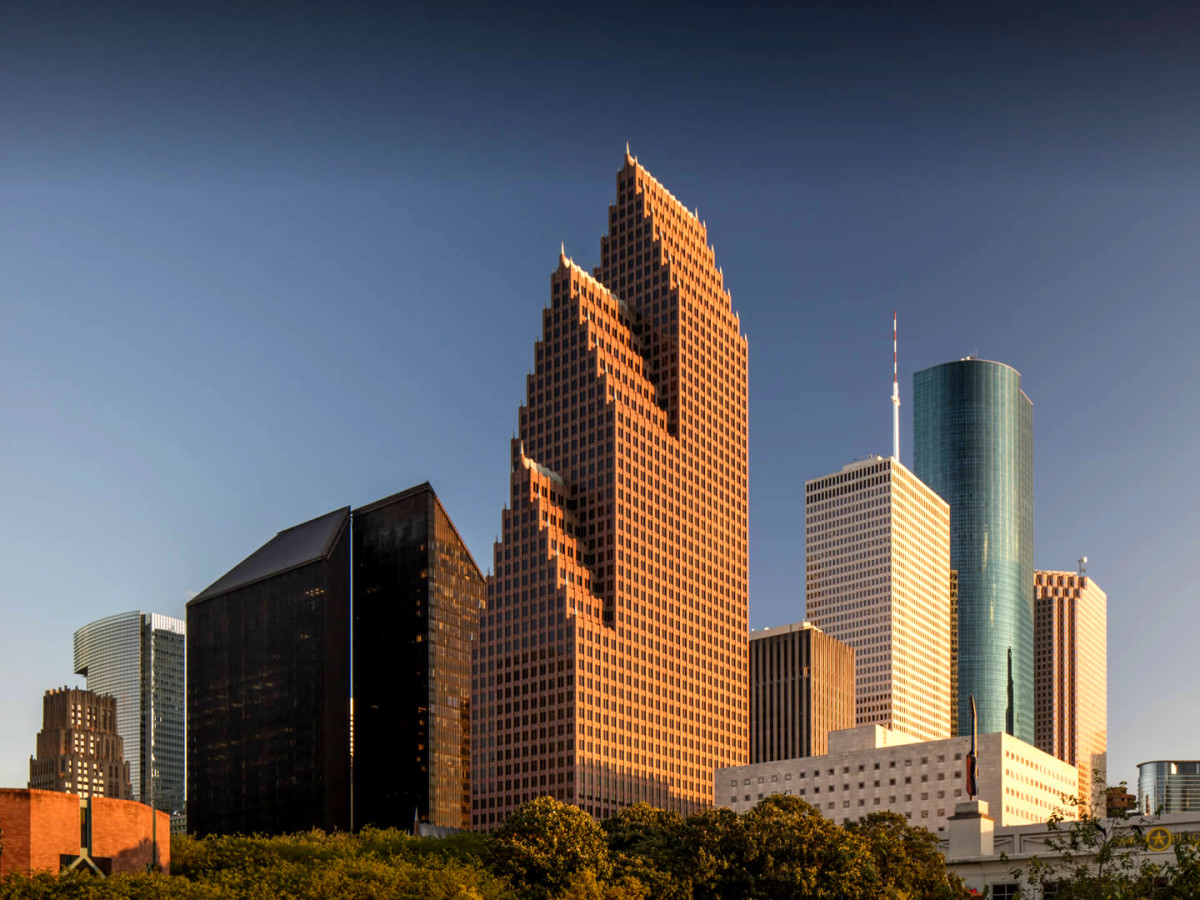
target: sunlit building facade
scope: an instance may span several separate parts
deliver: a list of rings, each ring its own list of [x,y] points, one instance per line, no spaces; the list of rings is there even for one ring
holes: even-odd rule
[[[857,725],[877,724],[925,741],[950,737],[951,649],[950,562],[950,514],[948,505],[895,458],[875,457],[844,466],[840,472],[806,482],[805,524],[806,617],[820,629],[855,649]]]
[[[547,793],[601,818],[638,801],[687,813],[711,805],[713,769],[747,761],[747,600],[748,594],[747,347],[702,222],[628,154],[620,173],[598,268],[589,274],[563,253],[550,280],[550,298],[510,453],[510,487],[474,664],[474,746],[472,824],[489,830],[526,799]]]
[[[76,794],[80,797],[108,797],[118,799],[132,799],[129,763],[124,759],[123,742],[117,730],[117,702],[115,698],[79,688],[60,688],[46,691],[43,700],[43,726],[37,737],[36,758],[31,758],[29,788]]]
[[[1103,816],[1106,810],[1107,764],[1107,595],[1087,575],[1058,571],[1037,571],[1035,575],[1035,745],[1045,752],[1077,766],[1079,777],[1078,798],[1094,816]]]
[[[826,755],[777,761],[718,770],[714,776],[717,804],[744,814],[772,793],[799,797],[819,810],[822,816],[839,824],[861,819],[872,813],[887,811],[904,817],[912,825],[943,834],[957,804],[969,799],[964,771],[972,740],[965,735],[934,741],[915,741],[912,737],[875,725],[866,725],[830,734]],[[997,826],[1044,823],[1058,814],[1067,819],[1077,819],[1077,810],[1063,804],[1063,795],[1072,792],[1078,776],[1073,766],[1004,733],[980,734],[977,741],[979,798],[987,803]]]
[[[132,611],[93,621],[74,633],[74,671],[86,677],[88,689],[116,698],[116,722],[130,769],[134,799],[173,813],[183,813],[185,793],[186,658],[186,628],[184,620],[159,614]]]
[[[1021,388],[1021,375],[1010,366],[971,357],[915,372],[913,398],[913,472],[950,505],[951,566],[958,574],[958,731],[964,734],[971,730],[970,695],[976,698],[979,733],[1007,732],[1030,744],[1034,741],[1033,480],[1032,403]]]
[[[353,755],[355,789],[354,826],[411,827],[415,820],[434,826],[459,829],[470,828],[471,651],[486,595],[485,579],[431,486],[426,483],[353,511],[354,712]]]

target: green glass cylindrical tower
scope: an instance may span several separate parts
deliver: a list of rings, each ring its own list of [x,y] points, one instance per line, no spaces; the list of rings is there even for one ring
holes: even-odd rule
[[[959,733],[971,733],[970,694],[976,697],[979,733],[1007,732],[1032,745],[1034,738],[1034,661],[1032,403],[1021,388],[1020,373],[1006,364],[969,358],[915,372],[913,394],[913,472],[950,504],[951,564],[958,577],[958,696],[951,701],[957,704]]]

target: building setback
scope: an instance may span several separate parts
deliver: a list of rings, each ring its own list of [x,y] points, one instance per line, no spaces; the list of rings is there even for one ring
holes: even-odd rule
[[[911,824],[942,833],[958,802],[967,800],[964,763],[972,741],[966,735],[925,743],[871,724],[829,735],[829,754],[718,770],[715,775],[716,802],[739,813],[747,811],[767,795],[781,793],[800,797],[837,824],[862,818],[872,812],[891,811],[904,816]],[[1056,812],[1075,819],[1076,809],[1063,809],[1063,796],[1072,794],[1077,782],[1076,768],[1002,732],[978,736],[979,797],[987,802],[997,825],[1044,823]]]
[[[1040,749],[1077,767],[1079,775],[1078,797],[1094,816],[1104,816],[1106,811],[1107,759],[1107,602],[1105,593],[1086,575],[1060,571],[1038,571],[1035,576],[1035,744]]]
[[[350,511],[348,506],[282,532],[188,603],[188,828],[195,833],[284,833],[318,828],[329,831],[350,828],[349,715],[350,675]]]
[[[829,732],[855,727],[854,649],[805,622],[750,633],[749,640],[750,762],[755,763],[826,754]]]
[[[485,579],[430,485],[426,483],[353,511],[354,580],[353,584],[355,733],[354,782],[354,828],[366,825],[411,827],[415,818],[431,825],[462,829],[470,828],[471,647],[477,636],[480,611],[486,599]]]
[[[946,503],[895,458],[875,457],[844,466],[840,472],[806,482],[805,521],[806,616],[815,626],[855,649],[857,723],[882,725],[926,741],[950,736],[951,645],[950,574],[950,512]]]
[[[184,811],[185,779],[186,630],[184,620],[163,615],[134,611],[103,618],[82,627],[74,633],[74,671],[86,677],[88,689],[115,697],[117,704],[116,728],[122,738],[133,784],[133,798],[170,812]]]
[[[712,770],[747,760],[747,347],[703,224],[627,153],[596,270],[590,275],[563,254],[551,279],[551,295],[511,450],[510,504],[504,511],[475,666],[472,824],[490,830],[525,800],[547,793],[601,818],[638,801],[687,813],[712,803]]]
[[[88,690],[66,687],[46,691],[43,700],[43,727],[37,736],[36,757],[30,759],[29,789],[73,793],[83,797],[107,797],[131,800],[130,766],[124,758],[122,740],[117,731],[117,703],[114,697],[100,695]]]
[[[1006,364],[969,358],[918,371],[914,376],[914,473],[950,506],[951,566],[958,574],[958,733],[971,730],[970,695],[977,701],[979,733],[1008,732],[1028,743],[1034,742],[1033,525],[1032,404],[1021,388],[1020,373]]]

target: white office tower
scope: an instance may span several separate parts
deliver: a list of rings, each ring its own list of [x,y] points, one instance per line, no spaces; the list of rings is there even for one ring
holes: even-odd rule
[[[806,482],[806,617],[813,625],[855,649],[857,723],[882,725],[921,740],[937,740],[950,736],[950,545],[948,504],[894,458],[874,457],[847,465],[840,472]]]

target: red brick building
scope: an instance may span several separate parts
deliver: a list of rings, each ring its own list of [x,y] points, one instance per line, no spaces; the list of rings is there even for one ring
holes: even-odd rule
[[[79,795],[51,791],[23,789],[0,789],[0,828],[3,832],[3,844],[0,856],[0,877],[15,873],[28,875],[40,871],[59,872],[79,855],[81,847],[81,811]],[[150,807],[130,800],[96,797],[92,801],[92,856],[103,872],[143,872],[151,859],[154,838]],[[157,818],[157,859],[165,872],[170,869],[170,814],[164,811],[153,813]]]
[[[562,254],[551,278],[551,296],[511,451],[511,488],[474,663],[472,826],[493,829],[521,802],[547,793],[601,818],[639,801],[688,814],[713,803],[713,769],[746,763],[748,678],[747,345],[702,222],[627,153],[595,272],[588,273]]]

